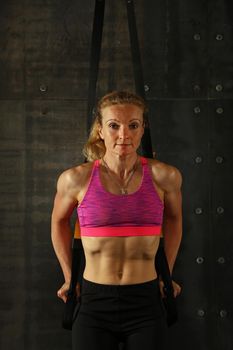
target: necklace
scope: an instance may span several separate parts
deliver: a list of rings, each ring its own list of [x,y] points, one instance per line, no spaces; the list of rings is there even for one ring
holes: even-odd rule
[[[124,186],[123,186],[118,182],[120,181],[116,181],[115,176],[114,178],[111,174],[111,170],[108,165],[104,159],[103,157],[102,160],[104,164],[105,165],[107,170],[107,174],[112,178],[115,183],[120,188],[121,194],[125,194],[124,195],[128,194],[128,192],[127,188],[136,170],[137,167],[138,155],[137,158],[132,169],[131,170]]]

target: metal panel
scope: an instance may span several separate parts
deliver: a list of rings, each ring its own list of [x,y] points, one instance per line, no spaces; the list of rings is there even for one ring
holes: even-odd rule
[[[0,252],[1,262],[0,267],[1,279],[0,286],[1,290],[0,309],[0,317],[1,327],[0,348],[6,347],[10,349],[16,348],[18,343],[23,347],[24,317],[25,308],[24,310],[25,298],[24,287],[26,278],[25,271],[24,221],[25,205],[25,192],[24,169],[25,159],[24,136],[24,118],[22,118],[24,107],[23,101],[1,101],[0,106],[0,120],[1,140],[0,159],[1,179],[0,184],[1,200],[0,205],[1,219]]]
[[[61,327],[62,303],[57,300],[56,291],[62,282],[61,272],[52,250],[50,236],[50,218],[57,177],[62,171],[81,162],[82,158],[80,152],[85,136],[85,120],[83,116],[85,109],[84,102],[74,101],[31,101],[26,104],[26,112],[25,142],[27,146],[25,168],[25,181],[27,185],[26,210],[25,216],[26,236],[25,247],[27,259],[26,272],[27,278],[26,290],[30,290],[30,297],[26,301],[25,327],[27,331],[25,336],[26,349],[35,349],[48,346],[53,348],[57,347],[59,334],[61,339],[60,347],[69,349],[70,340],[67,340],[68,334],[64,332]]]
[[[154,2],[150,1],[150,6],[146,6],[144,14],[144,44],[146,48],[143,52],[143,58],[145,70],[145,79],[146,83],[149,87],[148,94],[148,98],[169,97],[175,98],[190,97],[194,97],[198,98],[206,96],[207,86],[207,72],[206,68],[208,59],[207,40],[206,41],[208,27],[207,16],[207,9],[208,2],[199,1],[190,3],[175,1]]]
[[[0,88],[0,99],[7,99],[11,98],[14,99],[23,98],[24,94],[24,28],[23,17],[24,13],[22,5],[18,2],[7,2],[1,1],[0,6],[0,81],[1,81]]]
[[[86,98],[88,69],[89,69],[89,51],[92,23],[91,19],[94,5],[93,1],[83,1],[81,7],[79,2],[67,3],[63,1],[57,2],[26,1],[25,6],[25,65],[26,93],[28,98],[70,98]]]
[[[178,167],[184,175],[183,191],[184,195],[183,207],[184,217],[184,236],[175,271],[178,279],[180,278],[184,285],[184,289],[180,303],[180,316],[185,325],[186,336],[182,341],[182,346],[188,346],[188,339],[198,332],[197,336],[189,347],[193,348],[197,347],[201,349],[212,348],[230,349],[233,341],[229,331],[232,320],[232,307],[231,298],[233,286],[230,282],[232,273],[232,251],[230,222],[233,212],[230,202],[232,191],[231,175],[233,166],[232,161],[232,100],[195,101],[189,100],[158,100],[150,100],[150,120],[155,150],[158,154],[158,158]],[[176,326],[176,333],[172,330],[171,343],[179,339],[183,331]]]

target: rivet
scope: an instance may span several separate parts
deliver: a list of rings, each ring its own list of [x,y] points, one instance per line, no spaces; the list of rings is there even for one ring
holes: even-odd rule
[[[216,113],[221,114],[222,114],[224,110],[222,109],[224,108],[219,107],[216,109]]]
[[[217,261],[218,261],[219,264],[224,264],[225,262],[225,258],[223,257],[219,257]]]
[[[199,215],[203,213],[203,209],[199,207],[195,209],[195,212],[198,216]]]
[[[197,312],[198,316],[203,317],[204,317],[205,313],[206,312],[202,309],[199,309]]]
[[[193,86],[193,90],[196,92],[199,92],[200,90],[200,86],[197,84]]]
[[[216,40],[220,41],[223,40],[223,35],[221,34],[217,34],[216,36]]]
[[[194,109],[194,113],[197,114],[199,114],[201,111],[200,107],[196,106]]]
[[[202,157],[198,156],[195,158],[195,162],[198,164],[202,162]]]
[[[223,90],[223,86],[221,84],[217,84],[216,86],[216,90],[217,92],[221,92]]]
[[[148,92],[150,89],[148,85],[144,85],[144,88],[145,92]]]
[[[194,34],[193,39],[194,37],[194,40],[198,41],[202,38],[201,37],[199,33],[195,33],[197,34]]]
[[[216,163],[221,164],[223,161],[223,157],[221,156],[217,156],[216,159]]]
[[[221,318],[225,318],[227,315],[227,311],[223,309],[222,311],[221,309],[219,313]]]
[[[41,113],[42,111],[42,115],[46,115],[48,113],[48,109],[47,108],[43,108],[45,109],[42,109]]]
[[[47,86],[45,84],[41,84],[40,87],[40,91],[42,92],[46,92],[47,90]]]
[[[197,256],[196,261],[198,264],[202,264],[204,262],[204,258],[202,257],[198,257]]]
[[[217,209],[216,209],[218,214],[223,214],[224,212],[224,208],[222,207],[217,207]]]

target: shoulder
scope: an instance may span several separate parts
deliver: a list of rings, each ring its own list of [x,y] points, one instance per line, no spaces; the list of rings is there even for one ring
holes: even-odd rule
[[[181,188],[182,182],[182,175],[179,169],[174,166],[168,164],[160,161],[156,159],[153,159],[147,158],[148,163],[151,168],[153,178],[160,187],[165,191],[169,191],[178,190]]]
[[[81,189],[84,184],[89,180],[93,166],[93,162],[87,162],[89,163],[84,163],[74,167],[65,170],[59,175],[57,183],[57,188],[59,192],[65,192],[74,190]]]

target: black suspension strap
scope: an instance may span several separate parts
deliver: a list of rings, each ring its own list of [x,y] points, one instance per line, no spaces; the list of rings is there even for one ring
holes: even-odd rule
[[[77,297],[76,288],[77,282],[82,280],[82,276],[85,266],[85,259],[84,252],[81,239],[79,238],[74,238],[72,248],[72,259],[71,276],[71,280],[68,293],[67,294],[67,300],[65,304],[63,313],[62,324],[63,328],[68,329],[66,330],[71,330],[72,328],[74,313],[75,308],[79,309],[80,305],[80,298]],[[81,284],[80,287],[81,289]]]
[[[103,30],[103,26],[105,7],[105,0],[96,0],[95,5],[94,19],[93,26],[91,45],[90,67],[89,74],[88,100],[87,103],[87,133],[89,134],[90,129],[92,122],[93,111],[96,101],[96,88],[98,77],[99,65],[101,50],[102,34]]]
[[[127,13],[128,19],[128,24],[130,40],[131,52],[133,67],[136,93],[140,96],[145,100],[146,100],[144,85],[144,82],[142,66],[140,52],[135,15],[134,4],[133,0],[126,0]],[[152,146],[151,139],[149,124],[148,116],[146,116],[147,120],[146,126],[145,128],[143,137],[141,141],[143,155],[149,158],[153,158]]]

